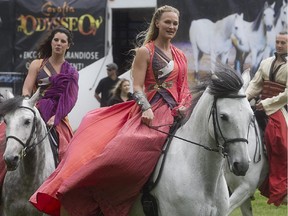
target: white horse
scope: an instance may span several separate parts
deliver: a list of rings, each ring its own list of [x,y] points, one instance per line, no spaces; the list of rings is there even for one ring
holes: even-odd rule
[[[249,155],[252,160],[247,171],[245,176],[237,176],[232,173],[229,169],[228,164],[226,164],[224,171],[227,184],[229,188],[232,193],[229,199],[230,203],[228,214],[232,213],[236,208],[240,207],[243,216],[253,216],[253,214],[251,202],[251,198],[254,194],[256,190],[261,184],[265,179],[268,173],[269,168],[267,158],[264,152],[263,133],[260,129],[256,120],[254,120],[249,126],[249,130],[248,145]],[[251,79],[249,69],[247,69],[242,73],[242,77],[244,81],[243,89],[246,90]]]
[[[42,216],[44,214],[36,210],[28,201],[30,197],[38,188],[43,182],[52,172],[55,168],[54,160],[47,133],[46,125],[42,119],[39,112],[34,105],[36,102],[39,95],[38,91],[29,99],[22,97],[13,97],[13,94],[5,101],[0,104],[0,113],[4,116],[4,120],[6,124],[6,147],[4,155],[4,159],[6,163],[7,171],[2,188],[0,214],[2,216],[17,216],[21,215],[30,216]]]
[[[287,3],[283,0],[282,6],[277,14],[274,14],[275,19],[274,22],[274,26],[272,26],[271,30],[267,31],[266,33],[266,37],[267,41],[266,42],[266,46],[263,55],[263,59],[267,58],[271,56],[272,56],[275,51],[275,42],[277,34],[281,33],[279,32],[284,32],[288,30],[287,28],[288,10]],[[273,8],[275,8],[275,3],[270,6]]]
[[[282,5],[279,11],[279,14],[275,17],[277,17],[275,26],[276,33],[278,33],[282,31],[287,31],[288,29],[288,17],[287,19],[288,13],[288,3],[283,0]]]
[[[168,150],[166,145],[165,163],[161,165],[161,159],[157,166],[162,171],[158,183],[151,192],[156,198],[158,205],[158,216],[174,216],[178,215],[185,216],[223,216],[227,215],[229,204],[229,194],[223,172],[223,167],[225,163],[225,157],[227,157],[230,169],[237,175],[245,175],[249,165],[249,160],[247,145],[248,127],[253,117],[253,113],[248,101],[241,90],[242,82],[241,78],[233,71],[224,65],[220,70],[213,75],[208,88],[206,89],[194,108],[191,115],[185,124],[178,129],[172,140]],[[140,201],[141,197],[140,195],[129,215],[138,216],[144,215]]]
[[[251,76],[253,77],[259,64],[263,57],[263,53],[265,49],[267,41],[266,35],[266,31],[271,31],[274,24],[274,8],[270,6],[266,1],[262,10],[261,10],[256,19],[252,22],[245,21],[242,14],[236,18],[235,23],[235,28],[237,28],[239,32],[245,32],[245,34],[237,35],[237,31],[234,36],[239,40],[237,43],[233,43],[236,49],[235,69],[242,72],[244,63],[248,54],[251,54]],[[246,36],[243,38],[242,36]]]
[[[251,202],[251,198],[254,194],[256,190],[261,184],[265,179],[268,173],[268,163],[266,155],[264,153],[264,148],[262,140],[262,136],[256,120],[249,127],[249,132],[248,143],[249,155],[252,160],[249,166],[249,168],[245,176],[236,176],[229,170],[228,163],[225,167],[225,178],[230,189],[232,193],[229,199],[230,203],[228,214],[232,213],[236,208],[240,207],[243,216],[253,216],[253,214]]]
[[[234,27],[234,22],[238,14],[232,14],[214,23],[208,19],[204,19],[192,20],[189,32],[190,40],[192,46],[193,58],[194,58],[195,74],[196,78],[198,78],[199,66],[200,61],[203,55],[206,54],[210,55],[211,65],[211,69],[213,72],[213,64],[219,55],[222,63],[227,63],[228,57],[229,52],[232,47],[231,36],[234,30],[238,31]],[[234,33],[237,37],[239,34]]]

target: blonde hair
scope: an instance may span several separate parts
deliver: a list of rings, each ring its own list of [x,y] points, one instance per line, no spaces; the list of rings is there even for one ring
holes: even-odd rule
[[[148,28],[146,31],[141,32],[137,35],[136,42],[139,48],[142,45],[144,45],[151,41],[155,40],[158,36],[159,32],[159,30],[156,26],[156,21],[160,20],[161,17],[164,12],[173,12],[177,14],[179,18],[180,14],[179,10],[171,6],[165,5],[163,6],[158,8],[154,13],[152,19]]]
[[[115,86],[111,91],[112,95],[115,96],[120,96],[121,94],[122,86],[124,82],[129,82],[130,85],[130,81],[128,79],[122,78],[124,79],[120,79]]]

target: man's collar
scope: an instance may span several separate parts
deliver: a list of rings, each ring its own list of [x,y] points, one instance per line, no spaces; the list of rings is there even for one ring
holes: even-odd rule
[[[278,55],[279,56],[280,56],[281,59],[285,62],[287,62],[288,58],[288,53],[279,54],[276,52],[274,54],[276,59]]]

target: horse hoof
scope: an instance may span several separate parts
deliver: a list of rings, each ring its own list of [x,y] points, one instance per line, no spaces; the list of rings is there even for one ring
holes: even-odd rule
[[[288,205],[288,199],[287,195],[286,195],[283,200],[281,204],[282,205]]]

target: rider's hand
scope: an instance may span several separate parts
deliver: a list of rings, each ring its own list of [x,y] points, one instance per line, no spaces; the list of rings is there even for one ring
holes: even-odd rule
[[[264,108],[261,102],[260,102],[256,104],[256,110],[260,111],[264,111]]]
[[[186,116],[187,108],[187,107],[182,106],[180,107],[179,107],[178,111],[177,109],[178,115],[181,119],[182,118]]]
[[[147,125],[149,125],[147,126],[151,125],[152,121],[154,118],[154,114],[151,108],[149,108],[149,109],[143,112],[142,113],[142,122]]]
[[[50,126],[54,126],[55,116],[56,115],[53,116],[48,120],[47,125]]]

